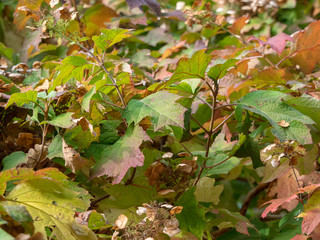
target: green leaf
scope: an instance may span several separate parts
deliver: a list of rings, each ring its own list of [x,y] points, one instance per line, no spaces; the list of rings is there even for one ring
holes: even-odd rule
[[[317,99],[309,95],[304,95],[300,97],[293,97],[285,101],[285,103],[307,116],[308,116],[316,123],[318,128],[320,129],[320,114],[319,116],[320,108],[320,101]]]
[[[90,108],[90,102],[92,97],[95,93],[96,92],[95,87],[94,85],[89,92],[87,92],[83,98],[81,106],[84,111],[89,112]]]
[[[208,78],[209,76],[212,80],[216,81],[221,78],[225,76],[230,68],[235,66],[235,64],[240,60],[236,59],[229,59],[227,60],[223,59],[219,59],[219,61],[216,61],[217,64],[210,68],[209,72],[208,73]]]
[[[98,213],[95,211],[93,211],[90,215],[88,222],[88,227],[92,230],[96,229],[105,228],[107,225],[106,220],[103,214]]]
[[[17,166],[22,163],[26,163],[28,159],[25,153],[21,151],[17,151],[19,152],[14,152],[9,155],[8,154],[5,158],[4,157],[2,161],[3,169],[1,170],[5,170],[16,167]]]
[[[137,124],[145,117],[150,116],[155,132],[162,127],[167,125],[171,125],[180,127],[184,128],[184,114],[187,109],[182,106],[176,102],[180,97],[174,94],[165,91],[161,91],[156,93],[152,94],[145,98],[141,100],[131,100],[128,105],[124,112],[123,117],[127,119],[128,124],[134,122]]]
[[[206,227],[205,213],[204,209],[199,206],[194,193],[195,193],[196,188],[195,187],[191,187],[190,189],[183,193],[183,194],[178,200],[175,204],[175,206],[182,206],[183,208],[182,212],[176,216],[179,221],[181,230],[186,230],[184,231],[190,232],[195,235],[198,239],[202,239],[203,232]]]
[[[174,74],[171,77],[166,84],[169,85],[178,81],[180,81],[186,79],[204,79],[205,75],[206,69],[212,58],[212,56],[205,53],[205,49],[201,50],[200,50],[193,54],[193,55],[190,59],[185,57],[180,59],[177,67]]]
[[[72,115],[75,113],[71,112],[66,112],[68,113],[63,113],[57,116],[48,122],[50,125],[57,126],[63,128],[69,128],[76,124],[72,121]]]
[[[255,168],[257,168],[263,166],[263,164],[260,157],[260,151],[262,147],[259,146],[257,142],[252,139],[248,134],[244,142],[241,146],[235,153],[234,155],[239,158],[250,157],[252,161],[254,169]]]
[[[11,48],[7,47],[2,43],[0,41],[0,55],[1,55],[5,57],[12,62],[13,62],[13,58],[14,50]]]
[[[227,174],[235,167],[239,165],[240,161],[240,159],[236,157],[234,157],[228,158],[230,157],[226,154],[222,154],[215,155],[214,159],[210,158],[207,160],[206,165],[208,166],[212,166],[218,164],[220,164],[212,168],[206,168],[203,172],[202,176],[209,176],[217,174]],[[225,159],[229,158],[228,160]],[[225,162],[222,161],[226,160]]]
[[[224,221],[229,222],[235,227],[237,231],[243,234],[249,235],[247,227],[255,228],[245,216],[243,216],[238,212],[230,212],[229,210],[225,209],[219,209],[219,214],[223,216]]]
[[[25,206],[19,205],[10,205],[2,204],[2,205],[6,210],[6,211],[12,219],[18,222],[33,222],[33,220],[31,216],[27,210]]]
[[[93,36],[92,38],[93,42],[94,40],[95,46],[98,50],[98,52],[102,52],[113,45],[121,41],[125,38],[127,38],[131,36],[131,35],[127,33],[130,32],[126,29],[114,28],[110,29],[103,29],[101,30],[101,34],[98,36]]]
[[[99,143],[104,144],[110,145],[114,143],[120,138],[118,132],[117,128],[120,125],[121,121],[117,120],[106,120],[101,122],[100,134],[99,139]]]
[[[198,202],[211,202],[216,205],[220,202],[219,197],[223,190],[223,185],[214,186],[215,180],[214,178],[205,177],[201,177],[199,181],[196,186],[195,195]]]
[[[30,179],[19,184],[11,191],[7,197],[8,201],[7,204],[14,206],[24,205],[34,220],[35,230],[41,232],[45,237],[45,227],[53,228],[53,234],[56,235],[58,239],[65,240],[85,240],[97,239],[95,235],[88,227],[75,223],[74,214],[78,211],[85,211],[89,206],[89,202],[79,197],[87,191],[79,188],[75,188],[71,189],[67,187],[62,183],[52,179],[42,178],[37,179]]]
[[[69,56],[62,60],[61,65],[55,68],[55,69],[57,73],[55,78],[54,79],[52,84],[48,90],[50,92],[55,89],[55,88],[61,84],[64,84],[72,78],[74,78],[80,82],[83,77],[86,68],[87,69],[92,69],[93,65],[88,63],[88,62],[85,58],[78,56]]]
[[[3,240],[14,240],[17,238],[15,238],[6,232],[2,229],[0,229],[0,239]]]
[[[129,185],[127,186],[121,184],[117,184],[110,187],[105,191],[112,197],[103,201],[98,205],[100,206],[98,207],[107,209],[112,208],[127,209],[133,206],[137,207],[144,203],[149,202],[157,196],[157,192],[153,189],[146,188]]]
[[[17,93],[13,93],[10,97],[9,101],[7,102],[6,107],[7,108],[11,105],[15,103],[18,107],[20,107],[31,102],[36,103],[37,97],[37,91],[27,91],[29,92]]]
[[[106,148],[102,154],[101,159],[97,161],[96,165],[91,170],[90,175],[90,179],[101,176],[106,175],[114,178],[113,185],[119,183],[125,175],[129,168],[132,167],[142,166],[144,161],[144,156],[139,147],[143,141],[151,140],[144,130],[139,126],[135,126],[131,125],[127,130],[126,134],[110,147]]]
[[[58,136],[55,136],[48,148],[48,153],[47,157],[50,159],[57,157],[64,158],[62,144],[62,136],[60,135],[56,135]]]
[[[280,92],[274,91],[260,90],[262,91],[255,91],[248,94],[241,100],[241,107],[258,114],[266,118],[273,127],[272,132],[280,141],[294,140],[302,144],[311,144],[312,140],[309,128],[304,124],[313,124],[314,122],[311,118],[303,114],[292,107],[286,104],[283,99],[288,95]],[[282,121],[282,120],[290,124],[288,127],[282,127],[277,123]]]

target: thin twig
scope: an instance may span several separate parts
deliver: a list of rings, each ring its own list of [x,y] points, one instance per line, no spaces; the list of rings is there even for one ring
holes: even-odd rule
[[[211,109],[212,109],[212,107],[208,102],[196,95],[195,97],[200,100],[205,104]]]
[[[41,159],[42,153],[43,155],[45,140],[49,126],[50,125],[45,123],[43,127],[40,129],[42,129],[42,133],[41,148],[37,159],[35,164],[34,169],[36,169],[36,168],[39,163]],[[36,103],[43,111],[44,113],[44,120],[47,121],[48,121],[48,116],[50,105],[50,103],[45,102],[45,109],[43,109],[40,105]]]
[[[77,45],[91,56],[96,60],[99,65],[105,72],[109,77],[114,85],[114,86],[116,89],[119,97],[124,107],[126,107],[126,104],[118,86],[116,82],[116,81],[108,70],[107,70],[102,61],[96,56],[88,49],[82,45],[76,42],[74,43]],[[71,39],[66,36],[65,37],[66,39],[72,42],[72,39]]]
[[[230,115],[219,124],[216,128],[212,130],[212,133],[215,133],[224,123],[234,115],[235,111],[233,111]]]
[[[220,162],[211,166],[205,166],[205,169],[210,169],[218,166],[222,164],[228,160],[232,157],[234,156],[228,156],[227,158]]]
[[[230,106],[235,106],[239,104],[237,103],[233,103],[235,104],[227,104],[219,106],[215,108],[216,110],[222,108]]]
[[[91,208],[96,206],[97,203],[101,201],[110,197],[110,194],[107,194],[97,199],[92,201],[90,205]]]
[[[208,135],[209,133],[209,131],[203,127],[203,125],[192,115],[191,114],[191,119],[195,121],[198,125],[198,126],[204,130]]]
[[[180,141],[179,144],[191,155],[189,156],[193,156],[192,152],[182,143]]]
[[[130,185],[133,181],[134,177],[136,173],[136,168],[134,168],[130,178],[126,181],[125,186],[126,186]]]
[[[211,140],[213,133],[214,119],[216,110],[215,110],[217,102],[217,99],[219,87],[217,81],[215,81],[214,84],[215,88],[214,91],[211,87],[213,96],[212,109],[211,116],[210,129],[207,134],[208,134],[208,138],[207,140],[205,157],[208,157],[210,149],[211,141]],[[195,181],[193,182],[193,186],[195,186],[197,184],[200,179],[202,173],[206,166],[206,159],[200,169]],[[206,82],[208,85],[207,81]]]

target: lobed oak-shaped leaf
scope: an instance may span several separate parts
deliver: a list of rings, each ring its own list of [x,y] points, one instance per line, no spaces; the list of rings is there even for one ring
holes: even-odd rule
[[[180,96],[164,91],[160,91],[140,100],[131,100],[128,105],[124,112],[123,117],[127,119],[128,124],[134,122],[137,124],[145,117],[150,116],[155,132],[162,127],[167,125],[171,125],[180,127],[184,128],[184,114],[187,109],[183,107],[183,106],[176,102],[180,97]]]
[[[179,61],[176,69],[175,72],[168,81],[167,85],[186,79],[204,79],[205,77],[206,68],[212,59],[212,56],[205,53],[205,49],[202,49],[193,54],[193,55],[190,59],[185,57],[181,58]]]
[[[74,214],[79,211],[85,211],[89,206],[91,197],[86,190],[78,187],[76,183],[69,181],[65,175],[58,170],[53,168],[48,168],[40,170],[36,172],[31,169],[20,168],[22,169],[13,169],[1,172],[0,177],[0,189],[1,194],[5,192],[7,182],[14,180],[17,185],[8,195],[2,203],[8,206],[24,206],[30,214],[34,222],[35,230],[42,233],[45,237],[45,227],[49,227],[53,229],[53,234],[56,235],[58,240],[86,240],[97,239],[94,233],[85,226],[78,225],[74,218]]]
[[[288,95],[283,93],[275,91],[261,91],[255,91],[248,94],[241,100],[241,104],[238,105],[237,108],[244,108],[250,111],[258,114],[266,118],[273,127],[272,132],[280,141],[294,140],[302,144],[311,144],[312,140],[309,128],[304,124],[313,124],[314,122],[311,118],[303,114],[292,107],[286,104],[283,99]],[[280,122],[283,120],[289,123],[289,127],[283,127],[279,126],[278,122]]]
[[[132,167],[142,166],[144,161],[144,156],[139,147],[143,141],[151,140],[144,130],[139,126],[135,126],[131,125],[127,130],[126,134],[115,143],[111,146],[107,148],[102,152],[101,157],[97,162],[93,169],[91,170],[90,179],[101,176],[106,175],[114,178],[113,185],[119,183],[125,175],[129,168]]]
[[[79,197],[79,192],[85,190],[77,189],[70,189],[64,186],[60,183],[51,179],[41,178],[43,179],[33,179],[25,181],[16,186],[6,198],[9,200],[8,205],[24,205],[34,220],[35,229],[45,235],[45,227],[50,227],[54,229],[53,232],[60,233],[58,239],[61,240],[66,240],[97,239],[94,233],[87,227],[76,223],[74,217],[75,212],[80,210],[84,211],[89,207],[89,203],[80,198]]]

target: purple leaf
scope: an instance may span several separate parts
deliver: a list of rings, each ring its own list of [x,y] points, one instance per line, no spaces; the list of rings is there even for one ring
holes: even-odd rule
[[[155,12],[158,16],[161,15],[161,7],[159,3],[155,0],[126,0],[126,1],[130,8],[131,9],[145,5],[147,6]]]
[[[279,56],[280,56],[285,48],[286,42],[286,41],[290,41],[292,42],[294,41],[292,37],[284,33],[281,33],[277,35],[268,39],[266,42],[259,39],[253,36],[248,39],[248,41],[256,40],[257,41],[262,45],[269,45],[273,50],[277,52]]]

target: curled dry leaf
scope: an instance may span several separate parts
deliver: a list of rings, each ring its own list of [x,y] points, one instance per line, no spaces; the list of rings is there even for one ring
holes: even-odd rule
[[[48,153],[48,146],[44,145],[43,150],[42,147],[43,146],[39,144],[35,144],[34,148],[29,149],[27,156],[28,157],[27,166],[30,168],[34,168],[37,164],[40,168],[46,161],[44,160],[48,159],[46,157]],[[39,157],[40,153],[42,155]],[[41,152],[41,148],[42,150]]]
[[[290,123],[289,123],[284,120],[280,120],[282,121],[278,122],[278,125],[285,128],[289,127]]]
[[[177,207],[173,207],[170,211],[170,215],[173,215],[181,213],[181,212],[183,208],[182,206],[175,206]]]
[[[80,169],[88,163],[87,159],[82,158],[78,152],[71,147],[68,146],[63,139],[63,153],[65,161],[65,166],[70,167],[73,173],[74,172]]]
[[[116,227],[118,227],[120,229],[124,229],[128,221],[128,219],[124,214],[120,214],[118,217],[118,218],[115,223]]]

